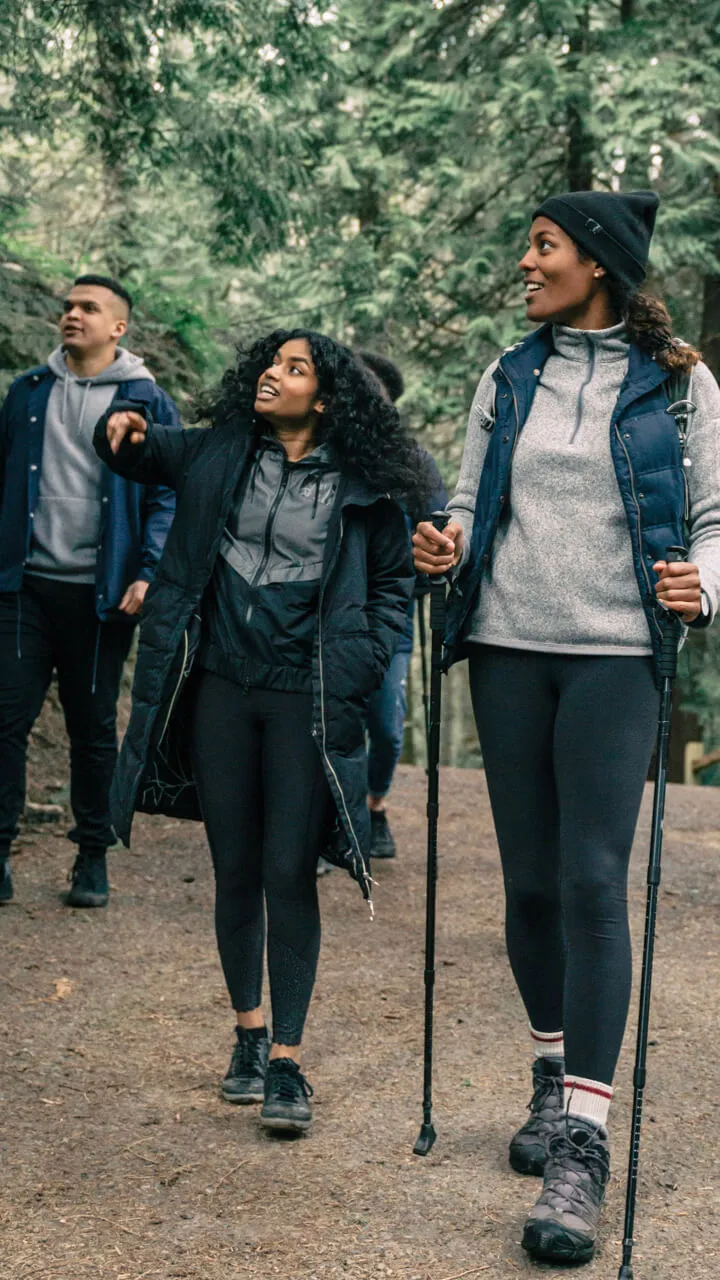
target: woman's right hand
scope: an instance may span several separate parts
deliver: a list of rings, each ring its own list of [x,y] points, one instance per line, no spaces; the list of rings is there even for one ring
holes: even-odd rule
[[[437,575],[447,572],[459,562],[463,553],[464,539],[462,527],[459,522],[451,520],[441,533],[430,521],[421,522],[417,527],[412,539],[413,545],[413,555],[416,571],[432,575]]]
[[[112,452],[116,455],[123,441],[127,437],[130,444],[139,444],[145,440],[147,432],[147,424],[142,414],[134,411],[118,411],[109,417],[106,428],[106,434]]]

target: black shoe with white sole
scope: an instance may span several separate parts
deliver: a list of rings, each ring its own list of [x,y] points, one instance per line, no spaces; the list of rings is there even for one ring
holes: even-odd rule
[[[261,1112],[261,1122],[264,1127],[278,1131],[302,1133],[310,1127],[312,1116],[309,1099],[314,1092],[294,1060],[287,1058],[277,1058],[269,1062],[265,1078],[264,1102]]]
[[[230,1064],[221,1086],[221,1095],[226,1101],[237,1104],[246,1105],[262,1101],[264,1097],[264,1086],[269,1054],[270,1042],[265,1028],[257,1029],[246,1029],[236,1026],[237,1043],[234,1048]]]

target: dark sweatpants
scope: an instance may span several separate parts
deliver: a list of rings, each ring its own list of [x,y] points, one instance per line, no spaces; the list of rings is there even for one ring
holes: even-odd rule
[[[109,790],[117,755],[116,708],[123,668],[135,629],[129,622],[100,622],[95,611],[95,587],[27,576],[19,593],[0,593],[0,857],[17,834],[17,823],[25,802],[27,737],[43,705],[54,671],[58,677],[58,690],[70,743],[71,804],[75,825],[69,837],[88,850],[101,851],[115,842],[108,806]]]
[[[626,1022],[631,982],[631,956],[627,912],[627,869],[640,804],[655,737],[659,701],[650,658],[565,656],[477,645],[470,659],[471,692],[502,861],[507,900],[506,935],[511,965],[533,1028],[539,1031],[564,1031],[567,1073],[611,1085]]]
[[[193,766],[214,867],[216,883],[216,931],[220,956],[233,1008],[240,1012],[256,1009],[261,1003],[266,907],[268,964],[275,1044],[299,1045],[315,981],[320,943],[320,921],[316,877],[317,860],[332,800],[317,747],[311,735],[312,694],[242,688],[210,671],[201,672],[193,714],[192,745]]]

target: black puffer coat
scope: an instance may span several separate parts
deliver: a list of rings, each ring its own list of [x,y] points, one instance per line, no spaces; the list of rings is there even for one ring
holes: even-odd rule
[[[193,683],[192,662],[199,638],[201,602],[212,573],[232,503],[252,451],[252,435],[233,426],[172,431],[149,422],[146,440],[137,446],[124,441],[117,455],[112,454],[106,438],[107,413],[97,424],[94,441],[99,456],[114,471],[132,480],[169,486],[177,492],[177,510],[156,575],[145,597],[134,683],[132,713],[114,779],[111,800],[113,822],[120,838],[128,845],[134,810],[201,819],[188,749],[187,718]],[[405,520],[399,505],[348,475],[342,479],[328,531],[313,654],[313,736],[320,752],[337,811],[323,854],[337,865],[345,866],[370,897],[365,711],[370,693],[380,685],[403,632],[414,580]],[[139,407],[129,402],[112,409]]]

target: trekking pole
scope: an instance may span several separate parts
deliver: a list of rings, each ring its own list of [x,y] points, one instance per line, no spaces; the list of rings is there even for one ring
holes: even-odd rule
[[[671,615],[667,618],[663,633],[659,666],[661,679],[656,758],[656,773],[647,882],[647,897],[636,1055],[633,1081],[634,1085],[622,1260],[618,1280],[633,1280],[632,1253],[634,1244],[633,1235],[638,1179],[640,1136],[645,1085],[653,961],[658,895],[661,873],[661,857],[671,719],[672,686],[677,670],[677,657],[680,628],[679,618]],[[668,563],[686,560],[688,554],[683,547],[669,547],[665,558]]]
[[[426,759],[429,739],[429,706],[427,660],[427,643],[425,613],[425,594],[418,594],[417,599],[417,612],[421,659],[422,698],[426,747]]]
[[[424,1156],[429,1153],[436,1139],[436,1132],[432,1123],[432,1084],[436,895],[438,872],[437,837],[438,817],[440,734],[442,686],[442,658],[446,608],[446,582],[444,576],[435,575],[430,578],[430,620],[431,642],[428,736],[427,864],[425,962],[424,976],[425,990],[423,1113],[423,1122],[413,1150],[414,1154]],[[434,527],[442,532],[449,518],[444,512],[434,512],[431,518]]]

